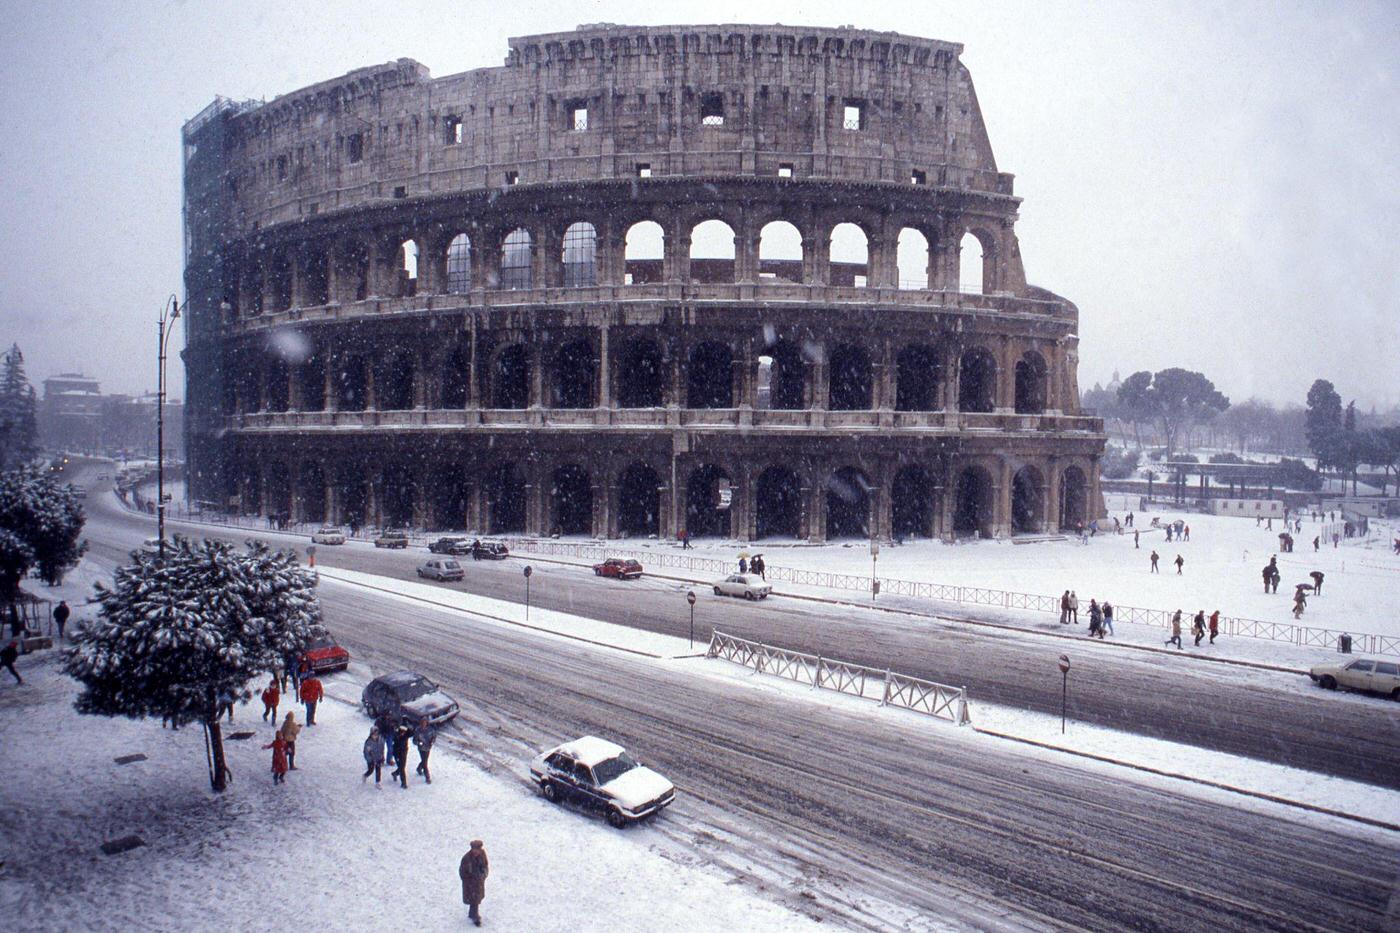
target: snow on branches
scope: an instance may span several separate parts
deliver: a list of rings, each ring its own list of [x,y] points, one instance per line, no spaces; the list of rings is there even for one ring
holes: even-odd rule
[[[61,582],[66,571],[75,566],[87,545],[78,541],[85,519],[82,506],[71,485],[57,483],[47,470],[32,467],[0,473],[0,528],[9,532],[25,545],[25,550],[0,549],[0,598],[13,599],[19,581],[36,565],[43,581],[55,585]]]

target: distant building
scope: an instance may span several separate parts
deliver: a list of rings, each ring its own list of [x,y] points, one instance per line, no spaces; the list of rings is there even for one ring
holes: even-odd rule
[[[76,373],[63,373],[44,380],[44,392],[39,408],[40,441],[50,449],[109,455],[154,456],[156,449],[157,427],[155,393],[134,396],[119,394],[102,395],[99,380]],[[166,399],[165,444],[167,454],[178,455],[183,449],[183,404],[178,400]]]

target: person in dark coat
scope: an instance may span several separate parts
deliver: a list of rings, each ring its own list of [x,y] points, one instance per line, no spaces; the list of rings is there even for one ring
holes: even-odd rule
[[[1194,644],[1197,648],[1205,636],[1206,628],[1205,614],[1203,609],[1198,611],[1193,620],[1192,633],[1194,637]]]
[[[748,572],[748,563],[746,558],[742,556],[738,558],[738,570],[740,574],[744,574]]]
[[[471,840],[469,851],[463,856],[459,865],[459,874],[462,884],[463,902],[469,906],[469,917],[476,926],[481,926],[480,905],[485,895],[485,882],[489,872],[489,862],[482,840]]]
[[[427,784],[431,784],[431,777],[429,769],[429,757],[437,734],[437,730],[426,717],[422,717],[413,733],[413,742],[417,746],[420,758],[415,772],[424,777]]]
[[[14,666],[19,654],[16,642],[12,640],[3,647],[0,651],[0,666],[8,670],[16,680],[18,684],[23,685],[23,680]]]
[[[1177,575],[1182,575],[1182,569],[1184,565],[1184,559],[1179,553],[1174,562],[1174,563],[1177,568]]]
[[[1060,601],[1060,624],[1069,624],[1069,611],[1070,607],[1069,598],[1069,590],[1065,590]]]
[[[403,789],[407,788],[406,773],[406,766],[409,743],[412,731],[407,724],[401,724],[394,730],[392,742],[396,768],[391,774],[391,779],[397,776]]]
[[[766,566],[761,555],[755,555],[751,561],[750,566],[751,571],[756,574],[766,581]]]
[[[384,761],[384,746],[378,725],[373,725],[363,745],[363,752],[367,765],[367,769],[363,776],[362,781],[367,779],[372,772],[375,777],[377,787],[381,783],[381,772]]]
[[[1314,582],[1314,595],[1320,595],[1325,574],[1320,571],[1312,571],[1309,575]]]
[[[1150,555],[1150,573],[1159,573],[1158,565],[1160,557],[1154,549]]]
[[[66,624],[71,614],[71,610],[66,601],[60,601],[59,605],[53,610],[53,618],[57,628],[60,640],[65,639],[65,630]]]
[[[377,718],[375,722],[383,747],[381,757],[386,763],[393,764],[395,760],[393,756],[393,736],[397,725],[395,719],[387,713]]]

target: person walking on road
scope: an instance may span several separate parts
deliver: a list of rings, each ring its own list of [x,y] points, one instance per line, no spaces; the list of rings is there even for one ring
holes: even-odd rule
[[[1177,575],[1182,575],[1182,569],[1184,565],[1184,559],[1179,553],[1174,562],[1177,569]]]
[[[683,528],[678,533],[682,549],[691,549],[689,532]]]
[[[1314,570],[1309,575],[1314,582],[1314,595],[1320,595],[1323,582],[1325,576],[1323,572]]]
[[[272,749],[273,753],[271,770],[273,775],[274,784],[280,784],[285,782],[285,777],[288,767],[286,748],[286,742],[278,732],[274,737],[272,742],[262,747],[266,749]]]
[[[471,840],[469,851],[463,856],[459,865],[459,875],[462,885],[463,902],[469,906],[469,919],[477,926],[481,926],[480,905],[485,895],[485,883],[489,873],[489,862],[482,840]]]
[[[1091,598],[1089,609],[1089,625],[1088,636],[1095,637],[1103,638],[1102,623],[1103,620],[1102,611],[1095,598]]]
[[[1102,607],[1103,619],[1103,627],[1106,634],[1110,636],[1114,636],[1113,623],[1113,616],[1114,610],[1110,602],[1106,600]]]
[[[299,690],[301,699],[305,706],[306,712],[306,726],[315,726],[315,713],[317,704],[323,699],[324,693],[321,681],[315,675],[303,678]]]
[[[438,731],[425,716],[419,720],[413,735],[413,741],[419,752],[420,759],[415,772],[424,777],[427,784],[432,783],[429,767],[429,757]]]
[[[264,707],[263,720],[272,722],[276,727],[277,719],[277,712],[280,701],[280,693],[276,677],[274,675],[268,685],[262,692],[261,697]]]
[[[1213,611],[1209,618],[1209,644],[1213,645],[1218,634],[1220,613],[1218,609]]]
[[[1182,621],[1181,622],[1182,613],[1179,608],[1172,617],[1171,622],[1171,628],[1172,636],[1163,644],[1168,645],[1175,644],[1180,650],[1182,647],[1182,635],[1181,631]]]
[[[15,667],[15,663],[19,655],[17,641],[11,640],[0,651],[0,666],[8,670],[15,679],[18,685],[23,685],[23,679],[18,673]]]
[[[402,789],[407,789],[406,770],[409,742],[412,731],[407,724],[401,723],[395,728],[392,739],[394,758],[397,767],[391,774],[391,782],[394,777],[399,778]]]
[[[384,746],[378,725],[373,725],[363,745],[363,754],[368,768],[362,777],[362,781],[367,780],[370,774],[374,774],[377,786],[381,785],[381,772],[384,761]]]
[[[1070,590],[1065,590],[1060,601],[1060,624],[1069,624],[1069,607]]]
[[[1193,620],[1192,631],[1194,638],[1194,646],[1199,647],[1201,640],[1205,637],[1206,631],[1204,609],[1198,611]]]
[[[66,601],[61,600],[57,607],[53,611],[53,617],[58,633],[60,640],[65,640],[65,630],[66,624],[72,611]]]
[[[1155,549],[1150,553],[1150,573],[1159,573],[1159,556]]]
[[[1134,545],[1135,549],[1140,549],[1140,531],[1136,529],[1134,531]]]
[[[1078,624],[1077,611],[1079,603],[1076,591],[1071,590],[1069,600],[1070,620],[1076,625]]]
[[[297,770],[295,763],[296,740],[303,727],[295,721],[294,712],[290,711],[286,714],[284,722],[279,733],[286,744],[286,749],[289,770]]]

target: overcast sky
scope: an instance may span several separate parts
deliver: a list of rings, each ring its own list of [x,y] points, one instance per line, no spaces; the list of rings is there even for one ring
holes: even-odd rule
[[[181,287],[180,126],[215,96],[270,98],[369,64],[411,56],[440,76],[503,62],[509,36],[569,30],[581,23],[774,22],[888,30],[963,43],[1000,169],[1014,174],[1022,205],[1018,231],[1029,280],[1075,300],[1081,310],[1081,389],[1121,372],[1178,365],[1202,369],[1230,397],[1300,402],[1313,378],[1325,377],[1365,408],[1400,402],[1400,3],[1139,2],[725,2],[301,3],[293,2],[8,4],[0,44],[0,342],[19,341],[33,382],[75,368],[102,379],[104,392],[154,389],[156,321],[164,297]],[[175,364],[172,396],[183,396],[183,374]]]

